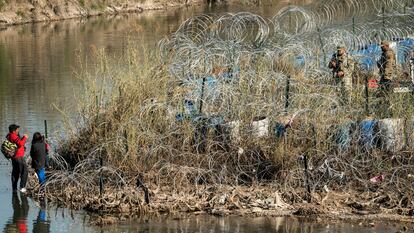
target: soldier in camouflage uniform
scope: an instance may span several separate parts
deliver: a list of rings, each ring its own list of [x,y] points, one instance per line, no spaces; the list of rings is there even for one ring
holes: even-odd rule
[[[332,71],[335,82],[338,86],[338,90],[341,94],[343,103],[349,102],[350,95],[352,90],[352,79],[353,67],[354,65],[352,59],[349,58],[346,51],[346,47],[342,45],[337,47],[337,52],[333,54],[328,66]]]
[[[379,103],[382,117],[390,117],[390,103],[389,98],[391,97],[393,81],[396,75],[396,56],[394,51],[390,47],[390,43],[387,41],[381,41],[381,49],[382,51],[381,56],[377,63],[380,78],[379,83],[379,88],[377,96],[379,99]]]
[[[381,47],[382,53],[377,65],[379,69],[380,81],[379,80],[380,89],[383,90],[390,91],[391,85],[395,75],[396,69],[396,57],[395,53],[390,47],[390,43],[387,41],[382,41],[381,43]]]

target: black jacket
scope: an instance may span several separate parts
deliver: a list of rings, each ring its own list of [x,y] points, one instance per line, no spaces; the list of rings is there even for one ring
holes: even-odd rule
[[[45,167],[46,155],[46,146],[45,142],[41,141],[42,142],[37,142],[32,144],[30,152],[30,155],[32,159],[32,168],[36,170],[38,170]]]

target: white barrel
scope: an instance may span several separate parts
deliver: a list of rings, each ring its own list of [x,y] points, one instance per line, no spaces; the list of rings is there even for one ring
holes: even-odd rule
[[[252,135],[257,138],[266,137],[269,135],[269,119],[267,118],[261,120],[255,121],[252,122]]]
[[[402,119],[393,119],[389,118],[387,119],[383,119],[379,121],[379,132],[381,143],[381,148],[389,152],[393,152],[400,151],[405,147],[406,143],[404,120]]]

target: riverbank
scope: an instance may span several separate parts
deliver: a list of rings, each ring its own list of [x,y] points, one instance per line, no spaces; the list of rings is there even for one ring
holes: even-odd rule
[[[101,197],[96,192],[84,193],[69,187],[63,190],[59,194],[55,192],[46,194],[48,201],[75,209],[83,209],[94,215],[93,224],[102,225],[112,224],[132,218],[143,216],[157,216],[162,215],[179,216],[200,215],[207,214],[217,216],[267,217],[296,216],[313,218],[315,222],[342,220],[360,221],[364,224],[371,224],[371,221],[387,221],[414,224],[414,210],[410,200],[406,197],[401,198],[398,194],[390,193],[380,189],[371,192],[361,191],[334,191],[328,190],[312,193],[312,202],[303,201],[301,196],[307,195],[304,190],[297,189],[292,192],[280,189],[276,186],[271,184],[259,184],[248,186],[204,185],[189,187],[183,187],[178,190],[167,186],[161,187],[150,186],[149,204],[145,200],[145,195],[142,189],[129,185],[117,190],[107,188]],[[31,194],[36,200],[38,188],[32,186]]]
[[[115,1],[102,3],[99,1],[77,0],[64,1],[64,3],[59,0],[45,0],[10,2],[4,0],[0,0],[0,26],[5,26],[48,21],[55,21],[67,19],[96,16],[101,15],[113,15],[127,13],[139,13],[152,10],[164,10],[170,8],[179,7],[187,5],[193,5],[202,4],[206,1],[200,0],[180,0],[170,1],[166,0],[162,1],[129,1],[128,3]]]

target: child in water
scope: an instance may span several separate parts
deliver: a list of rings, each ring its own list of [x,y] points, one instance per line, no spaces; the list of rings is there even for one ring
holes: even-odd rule
[[[35,132],[33,136],[31,149],[30,151],[30,155],[32,159],[32,167],[35,171],[39,180],[39,183],[42,185],[46,181],[45,168],[47,160],[47,155],[49,148],[48,144],[45,141],[43,136],[38,132]]]

